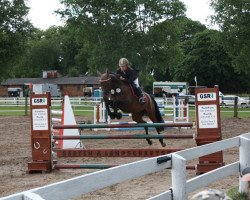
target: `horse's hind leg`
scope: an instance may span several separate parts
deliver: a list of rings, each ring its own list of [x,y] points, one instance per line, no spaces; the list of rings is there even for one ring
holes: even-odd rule
[[[152,145],[152,141],[151,140],[147,138],[148,139],[146,139],[149,145]],[[145,132],[148,136],[148,127],[144,127],[145,131]],[[142,120],[143,122],[140,123],[146,123],[146,122]]]
[[[137,114],[132,114],[132,117],[133,121],[137,122],[138,123],[148,123],[142,119],[143,113],[135,113]],[[147,141],[149,145],[152,145],[152,141],[150,139],[146,138],[146,142]],[[148,127],[144,127],[145,131],[145,132],[148,136]]]
[[[149,112],[148,117],[149,115],[149,117],[153,123],[162,123],[160,122],[156,119],[155,115],[153,115],[153,114]],[[163,138],[159,139],[160,144],[161,142],[162,147],[165,147],[166,145],[167,144],[163,142]],[[156,130],[159,135],[162,130],[161,129],[163,128],[159,127],[157,128],[155,127]]]
[[[162,138],[160,139],[159,140],[160,144],[161,142],[162,147],[165,147],[167,145],[165,144],[167,143],[163,142],[163,138]],[[160,134],[160,131],[156,128],[157,133]]]

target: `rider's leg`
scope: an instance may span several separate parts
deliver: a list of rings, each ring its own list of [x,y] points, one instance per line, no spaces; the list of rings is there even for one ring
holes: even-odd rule
[[[139,102],[143,104],[144,102],[145,104],[145,102],[144,98],[143,93],[139,85],[138,78],[134,81],[134,87],[133,85],[134,89],[135,87],[136,93],[139,97]]]
[[[139,92],[139,102],[143,104],[144,102],[145,104],[144,96],[142,91],[140,87],[137,88],[137,89]]]

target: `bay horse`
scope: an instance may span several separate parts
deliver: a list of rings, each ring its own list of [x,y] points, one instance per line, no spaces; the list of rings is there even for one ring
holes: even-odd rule
[[[117,111],[120,110],[126,113],[131,113],[133,121],[140,123],[148,123],[143,120],[143,115],[147,115],[153,123],[165,123],[160,113],[159,109],[155,100],[152,96],[144,92],[145,104],[140,104],[137,97],[134,92],[130,84],[120,80],[119,75],[112,73],[107,72],[102,74],[100,80],[101,87],[103,92],[103,98],[109,116],[113,119],[115,118],[120,119],[123,115]],[[165,129],[163,127],[157,127],[156,130],[158,134]],[[158,139],[163,147],[167,146],[163,141],[163,139]],[[152,141],[150,139],[146,139],[149,145],[152,145]],[[144,127],[146,134],[148,134],[148,127]],[[111,107],[115,111],[111,113]]]

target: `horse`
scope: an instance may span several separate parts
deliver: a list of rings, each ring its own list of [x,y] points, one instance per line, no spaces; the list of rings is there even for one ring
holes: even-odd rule
[[[153,123],[165,123],[162,117],[154,97],[145,92],[143,92],[145,100],[145,104],[140,104],[137,97],[134,92],[131,85],[124,81],[120,80],[119,75],[107,72],[103,74],[102,73],[100,79],[100,83],[103,93],[103,99],[109,116],[113,119],[115,118],[120,119],[123,115],[117,110],[121,110],[123,112],[132,114],[132,120],[138,123],[148,123],[143,120],[143,115],[147,115]],[[155,127],[158,134],[165,129],[163,127]],[[163,139],[159,139],[159,141],[164,148],[167,145],[163,141]],[[149,145],[152,145],[152,141],[150,139],[146,139]],[[146,134],[148,134],[148,127],[144,127]],[[115,111],[111,113],[111,107]]]

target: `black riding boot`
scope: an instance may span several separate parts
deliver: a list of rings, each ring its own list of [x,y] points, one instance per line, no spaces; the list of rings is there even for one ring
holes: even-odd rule
[[[139,103],[144,104],[145,102],[143,93],[140,87],[137,87],[138,94],[139,98]]]

